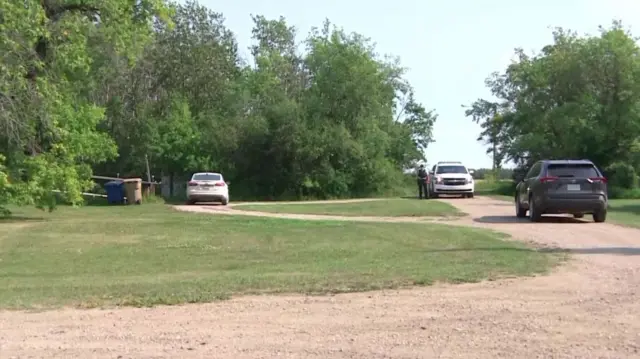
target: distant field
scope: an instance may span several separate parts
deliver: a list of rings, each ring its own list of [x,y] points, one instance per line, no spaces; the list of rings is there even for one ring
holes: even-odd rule
[[[439,217],[450,216],[459,216],[464,214],[450,204],[434,200],[402,199],[383,199],[373,201],[346,203],[304,203],[304,202],[293,204],[268,204],[254,205],[248,204],[236,205],[236,208],[244,210],[278,213],[308,214],[327,215],[356,216],[375,216],[396,217],[401,216],[405,217],[412,216],[435,216]]]
[[[209,215],[177,212],[161,204],[145,204],[141,206],[114,207],[98,206],[76,209],[64,207],[51,214],[28,209],[18,209],[16,219],[0,221],[0,308],[41,308],[64,305],[86,307],[113,305],[141,306],[210,301],[249,293],[336,293],[429,284],[440,281],[456,283],[545,272],[559,260],[560,256],[531,250],[521,243],[503,240],[504,236],[491,231],[432,224],[362,223],[290,220]],[[420,205],[431,206],[438,202],[432,201]]]

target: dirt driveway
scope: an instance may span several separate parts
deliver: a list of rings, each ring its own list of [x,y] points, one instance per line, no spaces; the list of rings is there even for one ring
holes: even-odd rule
[[[471,215],[454,223],[496,229],[511,234],[518,239],[571,249],[575,252],[575,259],[550,276],[474,284],[434,287],[321,297],[287,296],[246,297],[218,303],[147,309],[89,310],[69,310],[38,313],[0,312],[0,358],[276,358],[640,358],[640,230],[568,219],[551,219],[539,224],[516,223],[510,204],[485,198],[447,200]],[[189,207],[202,211],[212,211],[201,207]],[[232,214],[233,208],[223,213]]]

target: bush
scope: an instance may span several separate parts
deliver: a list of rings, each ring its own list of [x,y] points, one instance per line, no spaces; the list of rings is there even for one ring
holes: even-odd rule
[[[616,162],[607,167],[605,171],[605,175],[607,176],[610,187],[615,187],[623,189],[632,189],[638,187],[638,177],[636,172],[632,165],[624,162]]]
[[[475,189],[476,194],[481,195],[495,195],[514,196],[516,184],[515,182],[508,180],[485,180],[476,182]]]
[[[615,186],[608,186],[608,195],[610,199],[640,199],[640,188],[636,188],[628,189]]]

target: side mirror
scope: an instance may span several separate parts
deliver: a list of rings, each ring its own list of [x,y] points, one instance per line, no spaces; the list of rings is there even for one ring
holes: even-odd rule
[[[229,181],[227,181],[225,182],[228,187],[231,183],[230,181]]]
[[[473,169],[471,169],[467,172],[469,172],[469,174],[473,175],[475,172]]]
[[[429,171],[429,175],[434,175],[434,171]]]

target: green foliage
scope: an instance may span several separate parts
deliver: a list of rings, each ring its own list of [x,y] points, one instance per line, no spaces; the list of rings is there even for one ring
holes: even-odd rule
[[[326,22],[322,28],[313,30],[304,42],[305,51],[300,53],[295,30],[282,18],[276,19],[254,16],[252,58],[247,61],[239,57],[235,37],[224,25],[223,16],[193,2],[174,5],[173,27],[158,26],[158,34],[133,67],[124,66],[110,77],[102,77],[103,87],[118,88],[113,94],[99,94],[108,99],[106,117],[100,126],[118,145],[119,158],[93,168],[104,174],[143,174],[145,170],[144,155],[148,156],[152,172],[181,178],[197,170],[219,170],[233,183],[232,196],[237,199],[330,198],[379,195],[395,190],[402,177],[401,168],[420,158],[432,139],[431,130],[437,115],[415,101],[412,88],[402,77],[404,70],[395,63],[378,58],[370,41],[357,34],[350,34]]]
[[[535,160],[546,159],[587,158],[595,162],[598,166],[616,172],[611,177],[612,185],[628,188],[638,185],[635,173],[640,169],[640,81],[640,49],[632,35],[616,22],[609,28],[601,28],[599,36],[581,36],[559,28],[554,31],[554,42],[544,47],[539,53],[530,55],[521,50],[515,51],[518,59],[502,72],[495,73],[487,79],[487,84],[497,101],[491,101],[480,99],[469,106],[466,115],[482,125],[483,131],[479,139],[491,146],[488,152],[493,153],[497,165],[506,160],[512,161],[521,168],[517,172],[525,171]]]
[[[102,175],[145,176],[147,158],[154,174],[182,178],[197,170],[218,170],[233,182],[234,197],[284,198],[316,197],[321,198],[379,195],[397,187],[402,168],[421,157],[432,139],[432,128],[437,116],[416,101],[411,86],[402,77],[404,70],[394,61],[379,58],[370,40],[326,23],[306,37],[306,50],[300,53],[295,30],[284,20],[254,16],[252,59],[241,59],[233,33],[224,26],[224,17],[192,1],[170,4],[162,0],[143,0],[132,8],[130,0],[114,0],[74,2],[0,0],[0,51],[4,54],[0,63],[0,148],[5,157],[3,176],[12,186],[2,185],[0,206],[11,202],[28,203],[53,210],[58,200],[73,204],[82,204],[82,192],[92,188],[92,171]]]
[[[513,169],[505,168],[500,168],[495,170],[487,168],[478,168],[480,169],[475,169],[473,175],[474,179],[483,179],[488,181],[497,180],[507,180],[507,179],[511,180],[513,177]]]
[[[94,186],[90,180],[92,165],[115,158],[118,149],[109,134],[98,131],[98,125],[104,120],[105,108],[96,94],[104,89],[97,90],[99,75],[119,59],[131,63],[152,38],[153,32],[149,21],[167,19],[168,10],[162,0],[144,0],[132,10],[130,1],[122,0],[90,1],[75,3],[52,1],[20,1],[0,0],[0,51],[3,55],[0,64],[0,151],[3,155],[5,169],[1,170],[3,181],[11,184],[0,187],[0,206],[7,202],[33,204],[40,208],[53,209],[59,199],[74,204],[83,203],[82,192]]]
[[[640,199],[640,188],[623,188],[615,186],[608,186],[608,195],[610,199]]]
[[[609,166],[606,170],[606,174],[610,186],[623,188],[624,189],[631,189],[637,187],[638,183],[638,177],[637,173],[634,168],[630,163],[620,162],[615,162]]]
[[[476,182],[475,186],[475,190],[476,194],[481,195],[496,195],[514,197],[515,191],[516,183],[510,180],[496,180],[491,179],[487,180]]]

